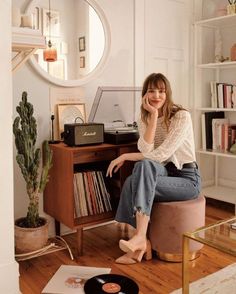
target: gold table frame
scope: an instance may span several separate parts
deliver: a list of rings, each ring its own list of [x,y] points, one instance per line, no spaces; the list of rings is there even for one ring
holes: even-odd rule
[[[189,240],[191,239],[217,249],[223,252],[227,253],[231,255],[236,256],[236,229],[231,229],[230,226],[233,222],[236,222],[236,217],[228,219],[219,221],[213,224],[208,225],[200,228],[192,232],[187,232],[183,234],[183,260],[182,267],[182,293],[189,294],[189,254],[190,256],[189,249]],[[207,239],[206,234],[210,234],[212,237],[212,239]],[[230,231],[233,231],[234,237],[230,236]],[[231,248],[230,245],[234,245]]]

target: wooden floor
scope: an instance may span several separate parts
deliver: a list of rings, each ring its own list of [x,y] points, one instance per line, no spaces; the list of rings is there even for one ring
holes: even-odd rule
[[[125,275],[132,278],[138,283],[140,291],[139,294],[146,294],[157,293],[155,294],[169,293],[178,288],[182,287],[181,276],[181,263],[177,263],[163,262],[155,257],[150,261],[142,261],[141,263],[127,266],[115,264],[114,260],[122,254],[118,246],[118,242],[120,238],[120,232],[115,224],[110,224],[105,226],[99,227],[84,231],[84,255],[75,261],[71,261],[67,250],[60,251],[26,261],[19,262],[20,272],[20,289],[23,294],[39,294],[56,271],[62,264],[71,265],[89,266],[100,267],[110,267],[112,273]],[[224,267],[231,264],[236,261],[234,257],[221,253],[214,249],[204,246],[200,257],[190,263],[191,271],[190,277],[192,281],[199,279]],[[234,214],[234,207],[220,204],[220,207],[215,206],[215,203],[208,203],[206,213],[206,224],[210,223],[233,216]],[[74,252],[75,252],[76,237],[74,233],[65,237]]]

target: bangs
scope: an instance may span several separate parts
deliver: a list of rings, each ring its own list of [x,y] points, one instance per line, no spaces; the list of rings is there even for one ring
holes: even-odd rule
[[[155,76],[154,78],[149,81],[148,88],[155,88],[162,89],[166,89],[166,85],[164,80],[160,77]]]

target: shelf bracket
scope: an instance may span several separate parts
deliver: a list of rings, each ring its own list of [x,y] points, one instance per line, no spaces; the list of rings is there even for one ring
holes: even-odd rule
[[[32,49],[25,51],[21,51],[16,54],[12,59],[12,72],[16,72],[15,71],[20,68],[20,66],[24,64],[25,62],[26,61],[34,54],[37,49],[38,48],[32,48]]]

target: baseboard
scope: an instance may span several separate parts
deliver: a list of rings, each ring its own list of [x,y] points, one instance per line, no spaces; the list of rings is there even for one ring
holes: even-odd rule
[[[218,185],[232,188],[234,189],[235,188],[236,190],[236,181],[222,178],[218,178]],[[213,178],[212,180],[208,180],[202,181],[202,187],[205,188],[203,187],[213,186],[215,182],[214,182]]]
[[[220,178],[219,181],[219,185],[232,188],[235,189],[236,189],[236,181],[222,178]]]
[[[219,200],[218,200],[211,198],[207,198],[206,196],[206,203],[208,206],[212,206],[218,208],[223,209],[234,214],[235,210],[235,205],[230,203]]]
[[[202,187],[205,188],[203,187],[213,186],[214,184],[214,180],[204,180],[206,181],[202,181]]]
[[[0,264],[0,293],[15,294],[19,294],[21,293],[19,287],[19,266],[17,262],[15,260],[13,263],[7,264]]]

